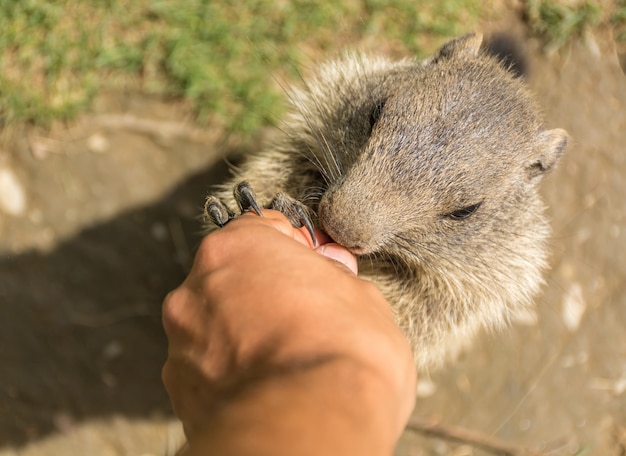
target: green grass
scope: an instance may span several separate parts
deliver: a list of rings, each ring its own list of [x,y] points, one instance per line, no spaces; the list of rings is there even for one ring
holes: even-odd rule
[[[274,81],[274,75],[295,77],[295,69],[308,52],[331,52],[350,44],[382,39],[396,43],[420,56],[425,48],[450,36],[472,30],[482,12],[479,0],[350,0],[343,2],[252,0],[243,1],[187,0],[0,0],[0,115],[4,124],[26,122],[48,125],[53,120],[67,119],[87,109],[95,96],[105,90],[130,90],[187,100],[193,107],[201,124],[216,119],[228,129],[243,133],[255,130],[280,110],[281,90]]]
[[[614,27],[615,33],[614,35],[616,40],[623,45],[626,44],[626,0],[616,0],[616,6],[615,10],[611,15],[611,25]]]
[[[544,39],[548,50],[556,50],[574,39],[583,37],[591,31],[600,26],[609,26],[614,28],[617,41],[626,41],[626,0],[605,1],[591,0],[573,2],[565,0],[526,0],[525,5],[525,15],[531,31]]]
[[[319,58],[348,46],[363,45],[373,49],[378,42],[422,56],[449,37],[474,29],[488,2],[472,0],[347,0],[343,2],[321,2],[310,0],[96,0],[0,0],[0,120],[4,125],[25,122],[46,125],[53,121],[68,119],[87,109],[97,94],[107,90],[128,90],[174,98],[190,103],[201,125],[215,120],[226,129],[247,134],[279,115],[284,96],[274,78],[297,79],[296,68]],[[614,8],[605,8],[600,0],[527,0],[524,7],[530,30],[543,37],[549,48],[555,49],[596,27],[607,24],[614,28],[617,39],[626,42],[626,0],[614,0]]]

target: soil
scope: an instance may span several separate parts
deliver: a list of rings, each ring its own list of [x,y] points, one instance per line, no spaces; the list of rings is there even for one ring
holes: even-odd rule
[[[166,293],[182,281],[202,234],[198,217],[205,193],[228,174],[227,160],[247,150],[220,134],[220,128],[199,130],[189,119],[185,105],[131,94],[103,94],[90,114],[75,122],[43,131],[28,127],[7,129],[1,139],[0,171],[0,456],[87,455],[173,455],[181,441],[181,432],[161,383],[160,370],[167,353],[160,321],[160,304]],[[529,81],[545,108],[548,126],[567,128],[573,139],[559,168],[544,183],[543,190],[554,230],[552,267],[544,294],[537,301],[537,318],[514,323],[508,331],[485,335],[456,362],[437,372],[420,375],[415,416],[446,426],[458,426],[478,432],[482,438],[496,437],[513,445],[555,454],[626,455],[626,153],[626,81],[609,31],[602,30],[547,57],[533,39],[526,40],[529,57]],[[473,446],[408,430],[399,443],[396,455],[488,454]],[[494,28],[509,29],[509,23],[497,23]]]

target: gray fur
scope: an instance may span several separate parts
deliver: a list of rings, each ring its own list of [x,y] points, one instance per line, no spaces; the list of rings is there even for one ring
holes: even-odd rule
[[[249,158],[217,196],[233,208],[232,188],[235,183],[248,180],[262,205],[267,205],[277,193],[284,192],[307,205],[316,224],[337,241],[359,255],[360,276],[377,284],[393,307],[397,323],[412,344],[418,367],[434,367],[466,345],[481,327],[496,328],[532,309],[532,301],[542,285],[542,270],[546,267],[548,227],[536,186],[546,172],[555,166],[568,140],[564,130],[543,130],[539,109],[523,82],[480,48],[482,37],[473,33],[445,44],[433,57],[422,62],[409,60],[395,61],[352,53],[321,67],[316,78],[290,96],[295,107],[282,128],[284,132],[274,145]],[[481,205],[465,219],[453,219],[460,209]]]

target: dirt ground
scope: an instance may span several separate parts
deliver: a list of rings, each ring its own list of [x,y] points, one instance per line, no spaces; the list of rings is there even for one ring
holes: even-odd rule
[[[166,347],[160,323],[160,303],[165,294],[183,279],[200,238],[199,210],[208,189],[227,175],[224,157],[247,152],[239,144],[191,125],[186,107],[132,94],[103,94],[91,114],[72,124],[45,131],[12,128],[2,135],[0,153],[0,456],[89,455],[172,455],[180,442],[180,431],[159,378]],[[559,169],[545,181],[543,189],[554,229],[552,269],[544,295],[538,300],[537,319],[517,323],[505,333],[486,334],[459,361],[436,373],[421,375],[415,416],[447,426],[460,426],[515,445],[558,455],[626,455],[626,89],[626,82],[609,33],[600,31],[585,43],[577,43],[548,57],[542,54],[537,43],[529,39],[530,81],[545,108],[548,126],[568,129],[573,140]],[[398,446],[396,455],[471,455],[488,454],[467,445],[407,431]]]

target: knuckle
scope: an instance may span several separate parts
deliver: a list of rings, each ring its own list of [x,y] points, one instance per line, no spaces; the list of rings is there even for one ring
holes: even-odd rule
[[[197,263],[196,265],[210,270],[216,267],[220,261],[220,249],[218,248],[223,242],[223,231],[219,230],[204,237],[200,245],[196,254]]]
[[[168,359],[162,368],[161,373],[161,379],[163,384],[165,388],[168,392],[172,389],[173,381],[173,371],[170,364],[170,362]]]
[[[166,335],[171,335],[177,328],[185,327],[185,316],[184,307],[185,303],[184,292],[181,287],[167,294],[164,300],[162,307],[162,322]]]

